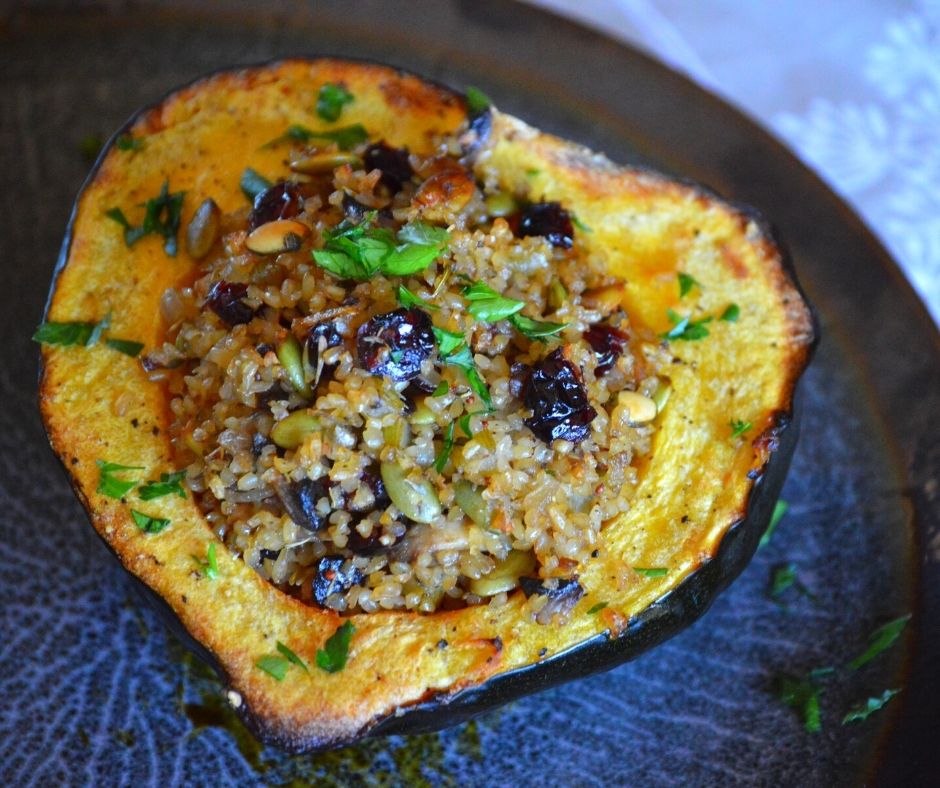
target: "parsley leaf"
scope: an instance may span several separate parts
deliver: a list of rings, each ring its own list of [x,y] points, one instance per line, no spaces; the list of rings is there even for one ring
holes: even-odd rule
[[[115,144],[120,151],[136,151],[142,148],[144,144],[144,140],[141,138],[135,138],[128,134],[125,134],[118,137]]]
[[[243,172],[240,179],[240,188],[248,200],[253,202],[257,196],[272,186],[272,182],[260,174],[252,168],[248,167]]]
[[[438,351],[442,362],[446,364],[456,366],[462,369],[472,390],[479,396],[488,409],[492,409],[492,401],[488,387],[477,369],[472,353],[462,334],[433,327],[434,334],[438,342]]]
[[[670,569],[661,567],[649,568],[634,567],[634,571],[639,574],[646,577],[661,577],[667,575]]]
[[[397,300],[402,306],[407,308],[414,307],[421,307],[433,311],[438,311],[439,308],[413,293],[401,284],[397,289]]]
[[[791,563],[781,564],[773,568],[767,594],[775,601],[792,587],[808,598],[815,600],[817,596],[797,578],[797,564]]]
[[[583,232],[588,234],[593,233],[593,229],[587,225],[582,221],[574,214],[570,214],[570,218],[573,225],[578,229]]]
[[[404,243],[413,243],[421,245],[435,245],[446,244],[450,239],[450,234],[445,228],[433,225],[420,221],[415,221],[402,226],[397,233],[397,239]]]
[[[738,320],[740,312],[740,307],[735,303],[731,303],[722,313],[718,320],[729,322],[735,322]]]
[[[267,673],[278,681],[282,681],[285,677],[289,668],[289,662],[285,657],[277,655],[265,655],[255,662],[256,667]]]
[[[134,341],[115,338],[107,338],[104,343],[109,347],[115,350],[131,357],[137,357],[144,347],[143,343]]]
[[[329,122],[335,122],[340,117],[344,105],[354,101],[354,96],[341,85],[331,83],[327,83],[320,88],[316,105],[317,114],[323,119]]]
[[[99,469],[99,480],[97,492],[115,499],[121,499],[137,485],[137,481],[126,480],[118,478],[116,474],[122,474],[133,471],[143,470],[143,466],[129,466],[97,459],[96,464]]]
[[[424,270],[440,256],[445,247],[438,245],[407,244],[391,250],[380,262],[379,268],[383,274],[389,275],[406,276]]]
[[[307,128],[301,125],[291,125],[285,133],[265,144],[263,148],[270,148],[287,141],[307,143],[313,140],[320,140],[336,143],[340,149],[346,151],[368,140],[368,134],[365,128],[360,124],[351,124],[353,125],[337,128],[332,130],[316,131]]]
[[[444,437],[442,448],[434,463],[434,467],[438,473],[443,473],[450,455],[453,446],[455,427],[455,422],[452,421],[448,426],[447,430]]]
[[[529,339],[544,341],[544,338],[558,334],[567,327],[568,323],[557,323],[542,321],[537,321],[520,314],[514,314],[509,319],[513,326]]]
[[[302,659],[296,655],[296,653],[279,641],[276,641],[276,649],[290,662],[302,668],[304,671],[309,673],[309,669]]]
[[[159,481],[149,481],[138,489],[138,494],[141,500],[149,500],[174,494],[181,498],[186,498],[186,494],[181,484],[182,479],[185,477],[186,471],[180,471],[169,474],[162,473]]]
[[[695,287],[700,286],[696,279],[687,273],[679,272],[677,275],[679,286],[680,299],[684,297]]]
[[[701,340],[710,334],[705,325],[713,320],[712,316],[708,316],[696,321],[692,321],[690,316],[682,317],[671,309],[667,309],[667,314],[671,322],[674,324],[672,329],[662,334],[661,337],[667,339],[679,339],[689,341]]]
[[[795,709],[801,715],[805,729],[809,732],[815,733],[821,731],[821,722],[819,701],[820,689],[807,677],[797,677],[790,675],[782,675],[777,678],[776,687],[778,697],[787,705]]]
[[[852,722],[866,720],[870,715],[884,707],[890,699],[899,694],[901,689],[886,689],[881,695],[874,697],[870,697],[864,701],[860,701],[853,706],[843,718],[842,726]]]
[[[463,289],[463,295],[470,303],[468,310],[471,315],[480,320],[494,322],[504,319],[520,311],[526,304],[522,301],[504,297],[483,282],[477,281],[472,285]]]
[[[164,240],[164,250],[171,258],[176,256],[178,246],[177,237],[185,191],[169,193],[169,181],[164,181],[158,196],[145,201],[145,216],[140,226],[132,226],[121,209],[116,207],[106,211],[105,215],[123,227],[125,243],[129,248],[145,236],[153,234],[162,236]]]
[[[211,542],[207,550],[207,556],[204,561],[196,556],[191,556],[199,567],[200,571],[207,579],[213,580],[219,577],[219,571],[216,556],[216,542]]]
[[[592,606],[587,612],[588,615],[592,615],[596,614],[608,606],[608,602],[604,601],[601,601]]]
[[[465,413],[459,417],[458,424],[468,439],[473,439],[473,434],[470,421],[471,417],[476,414],[470,413]]]
[[[910,619],[912,614],[906,614],[883,625],[871,633],[869,646],[864,652],[850,662],[847,667],[855,671],[871,661],[894,644]]]
[[[771,539],[779,523],[789,508],[789,504],[783,499],[778,499],[773,510],[769,524],[765,532],[761,537],[758,548],[764,547]]]
[[[326,672],[333,673],[340,671],[345,667],[348,656],[348,651],[351,637],[355,630],[352,622],[347,620],[334,633],[325,643],[325,648],[317,651],[316,658],[317,665]]]
[[[159,533],[170,524],[170,519],[152,517],[131,508],[130,512],[133,519],[142,532],[152,534]]]
[[[477,88],[472,86],[467,86],[465,92],[467,110],[469,115],[476,115],[488,109],[492,103],[490,99],[487,95]]]
[[[80,345],[90,345],[97,323],[91,322],[47,322],[40,325],[33,334],[32,339],[42,344],[63,346]]]
[[[452,354],[465,343],[465,336],[461,333],[451,331],[434,326],[432,329],[437,341],[439,354],[442,356],[448,356]]]
[[[753,427],[752,423],[741,420],[736,420],[732,419],[729,423],[730,428],[732,429],[732,433],[730,437],[732,440],[743,435]]]

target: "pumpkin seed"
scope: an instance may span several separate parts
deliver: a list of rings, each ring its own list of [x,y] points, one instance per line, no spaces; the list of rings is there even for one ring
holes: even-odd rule
[[[562,307],[568,298],[568,292],[562,283],[557,279],[553,279],[549,286],[548,303],[550,309],[556,311]]]
[[[320,420],[305,410],[299,410],[290,414],[285,418],[275,424],[270,433],[271,440],[278,446],[285,449],[295,449],[302,444],[307,435],[320,430],[322,426]]]
[[[653,392],[652,397],[657,409],[657,414],[662,412],[666,405],[670,397],[672,389],[671,383],[667,380],[661,378],[655,391]]]
[[[471,592],[479,596],[493,596],[499,593],[510,590],[518,586],[520,578],[533,572],[535,568],[536,563],[534,554],[530,551],[511,550],[505,559],[501,562],[488,574],[470,581],[469,586]]]
[[[360,169],[364,164],[360,157],[352,153],[338,151],[340,152],[318,152],[307,155],[292,161],[289,166],[293,171],[308,174],[319,174],[328,173],[345,164],[349,164],[353,169]]]
[[[657,406],[653,399],[633,391],[622,391],[618,396],[617,404],[612,413],[611,421],[614,426],[635,426],[653,421],[657,414]]]
[[[246,248],[258,254],[277,254],[289,251],[295,251],[299,249],[303,240],[309,233],[309,228],[303,223],[292,220],[275,220],[262,225],[250,233],[245,242]]]
[[[454,488],[455,501],[463,512],[478,526],[489,531],[492,517],[489,506],[482,496],[482,489],[464,480],[455,483]]]
[[[406,420],[398,418],[392,425],[383,427],[383,436],[386,444],[398,448],[404,447],[407,443],[410,436],[409,424]]]
[[[309,398],[312,393],[304,372],[304,367],[302,359],[302,352],[299,341],[290,333],[287,338],[278,346],[277,351],[278,358],[284,368],[289,380],[297,392],[304,396]]]
[[[518,203],[510,192],[499,192],[487,196],[485,200],[485,205],[490,216],[495,217],[504,217],[510,215],[518,209]]]
[[[190,257],[197,260],[206,256],[217,239],[220,225],[220,210],[212,198],[208,198],[200,204],[187,228],[186,237],[186,250]]]
[[[416,406],[414,413],[410,417],[412,423],[416,425],[425,425],[435,423],[437,416],[423,403],[421,403]]]
[[[407,517],[415,522],[428,524],[434,522],[441,514],[441,505],[433,486],[427,479],[416,479],[409,477],[397,462],[382,462],[380,468],[380,473],[388,495],[396,507]]]

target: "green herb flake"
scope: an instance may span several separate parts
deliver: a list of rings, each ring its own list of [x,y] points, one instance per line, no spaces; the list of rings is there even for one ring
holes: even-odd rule
[[[191,556],[198,566],[201,573],[208,579],[213,580],[219,578],[219,571],[216,556],[216,542],[211,542],[207,550],[207,555],[205,560],[201,559],[196,556]]]
[[[770,596],[775,598],[780,596],[796,583],[796,576],[797,570],[796,565],[792,563],[788,563],[777,567],[772,571],[771,582],[768,592]]]
[[[169,519],[153,517],[131,508],[130,512],[133,519],[142,532],[151,534],[155,534],[160,532],[171,523]]]
[[[442,380],[435,389],[431,396],[437,398],[444,396],[449,392],[449,386],[447,382]]]
[[[571,214],[570,217],[572,223],[576,228],[582,232],[590,234],[593,233],[593,229],[587,225],[582,221],[575,215]]]
[[[781,498],[776,501],[769,524],[761,538],[758,547],[760,549],[770,542],[777,527],[789,508],[788,502]]]
[[[115,338],[106,338],[105,345],[115,350],[131,357],[137,357],[144,347],[143,343],[134,341]]]
[[[526,169],[525,173],[527,177],[532,178],[536,177],[541,174],[541,170],[536,168]]]
[[[289,668],[289,662],[285,657],[277,655],[265,655],[256,661],[256,667],[268,674],[278,681],[283,681]]]
[[[99,480],[97,492],[115,499],[120,499],[137,486],[138,481],[118,478],[118,474],[122,475],[130,472],[143,470],[143,466],[129,466],[97,459],[96,464],[99,469]]]
[[[819,699],[820,689],[807,677],[797,677],[790,675],[781,675],[776,682],[776,688],[779,699],[792,708],[800,715],[806,731],[817,734],[821,729],[821,723]]]
[[[672,310],[668,308],[667,315],[674,328],[660,335],[663,339],[671,340],[675,339],[689,341],[701,340],[710,334],[705,325],[714,319],[709,315],[694,322],[690,316],[682,317]]]
[[[853,722],[866,720],[870,715],[880,710],[894,697],[900,693],[901,689],[886,689],[881,695],[874,697],[870,697],[863,701],[860,701],[853,706],[849,710],[842,720],[842,726]]]
[[[104,144],[103,135],[95,133],[84,136],[79,142],[77,147],[80,154],[85,161],[90,164],[96,160]]]
[[[421,245],[443,245],[448,243],[450,239],[450,234],[445,228],[433,225],[420,221],[415,221],[402,226],[397,233],[397,239],[403,243],[411,243]]]
[[[719,319],[719,320],[729,322],[737,322],[740,314],[740,308],[736,303],[732,303],[723,311]]]
[[[634,567],[635,572],[643,576],[651,578],[666,576],[670,570],[668,568],[658,567],[648,568]]]
[[[556,335],[568,327],[568,323],[557,323],[542,321],[537,321],[520,314],[514,314],[509,319],[513,326],[529,339],[531,339],[544,342],[547,337]]]
[[[441,343],[441,335],[437,334],[441,330],[434,327],[434,331],[439,343],[439,355],[443,363],[459,367],[464,373],[472,390],[477,394],[486,406],[488,410],[492,409],[492,401],[490,392],[487,385],[480,374],[476,366],[471,349],[461,341],[460,345],[450,352],[445,352]],[[454,332],[447,332],[443,334],[445,340],[449,345],[453,340]]]
[[[588,615],[594,615],[604,609],[608,606],[608,602],[604,601],[601,601],[592,606],[587,612]]]
[[[275,645],[277,649],[288,661],[309,673],[308,667],[300,657],[288,647],[278,640]]]
[[[346,620],[325,643],[325,648],[317,651],[316,660],[318,667],[327,672],[334,673],[343,669],[347,662],[350,641],[355,629],[351,621]]]
[[[90,345],[95,329],[98,324],[93,322],[47,322],[40,325],[33,334],[32,339],[42,344],[63,346],[82,345]]]
[[[105,215],[123,227],[125,244],[130,247],[147,235],[160,235],[164,240],[164,250],[170,257],[175,257],[178,249],[177,237],[185,191],[169,193],[169,181],[164,181],[161,190],[157,196],[146,201],[143,222],[137,226],[132,226],[121,209],[116,207],[105,211]]]
[[[116,147],[121,151],[127,152],[129,151],[133,152],[141,149],[144,145],[144,140],[141,138],[135,138],[128,134],[125,134],[118,137],[115,143]]]
[[[835,667],[829,666],[823,666],[825,667],[816,668],[810,671],[808,675],[810,679],[815,682],[824,679],[829,678],[836,673]]]
[[[869,638],[869,646],[864,652],[850,662],[847,667],[855,671],[871,661],[894,644],[910,619],[912,614],[908,614],[888,622],[872,632]]]
[[[240,187],[244,195],[249,201],[253,202],[257,196],[271,187],[272,182],[260,174],[252,168],[248,167],[243,172],[240,179]]]
[[[455,427],[456,423],[452,421],[448,426],[444,438],[442,448],[435,461],[434,466],[436,470],[439,474],[443,472],[448,460],[453,447]]]
[[[458,420],[458,424],[468,439],[472,439],[473,437],[470,420],[473,414],[469,413],[464,413]]]
[[[345,105],[354,102],[354,96],[341,85],[332,83],[327,83],[320,88],[316,105],[317,114],[325,121],[334,122],[338,120]]]
[[[743,435],[747,432],[752,429],[753,426],[751,422],[733,419],[728,423],[732,431],[730,438],[733,440]]]
[[[466,300],[470,302],[468,312],[477,319],[488,322],[494,322],[505,319],[518,312],[526,305],[523,301],[504,297],[483,282],[477,281],[471,286],[464,288],[462,292]]]
[[[679,272],[677,275],[679,287],[679,291],[680,299],[685,297],[694,287],[700,286],[696,279],[687,273]]]
[[[472,86],[467,86],[465,93],[467,109],[469,115],[476,115],[485,111],[493,104],[487,95],[477,88]]]
[[[334,143],[342,150],[347,151],[368,140],[368,134],[365,128],[360,124],[351,125],[330,130],[315,131],[300,125],[291,125],[285,133],[262,146],[264,148],[274,147],[284,142],[293,142],[308,143],[315,139]]]
[[[451,331],[434,326],[432,329],[436,339],[439,353],[443,358],[451,355],[466,343],[465,337],[462,333]]]
[[[162,473],[159,481],[149,481],[138,489],[138,494],[141,499],[146,501],[169,495],[175,495],[181,498],[186,498],[186,493],[182,486],[181,482],[185,475],[185,471],[179,471],[170,474]]]

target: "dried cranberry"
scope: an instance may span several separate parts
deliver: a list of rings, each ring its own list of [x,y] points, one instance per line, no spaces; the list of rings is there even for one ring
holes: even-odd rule
[[[545,236],[553,246],[565,248],[572,248],[574,232],[570,216],[561,206],[558,202],[532,203],[513,217],[510,222],[516,235],[520,237],[533,236]]]
[[[391,148],[383,142],[378,142],[368,147],[364,154],[364,161],[366,170],[378,169],[382,171],[381,182],[393,193],[397,193],[402,187],[403,183],[411,179],[413,170],[410,164],[408,150],[404,149]]]
[[[351,526],[347,541],[347,547],[355,554],[367,556],[378,552],[384,548],[380,538],[381,534],[381,527],[374,525],[372,531],[368,537],[364,537],[356,530],[355,526]]]
[[[323,529],[327,524],[326,519],[317,512],[316,505],[320,499],[327,496],[327,489],[321,480],[305,479],[288,484],[282,481],[274,487],[289,517],[299,526],[314,533]]]
[[[230,326],[248,323],[253,319],[256,312],[242,301],[247,295],[247,285],[242,283],[233,283],[222,280],[213,286],[208,295],[205,304],[225,322]]]
[[[273,550],[262,548],[259,552],[259,558],[263,561],[267,559],[271,560],[275,560],[279,557],[281,550]]]
[[[536,620],[539,624],[547,625],[555,615],[567,613],[581,598],[585,594],[576,577],[558,579],[555,588],[546,587],[543,581],[537,578],[527,577],[520,578],[520,585],[527,599],[533,595],[547,596],[548,600],[537,615]]]
[[[308,349],[308,357],[311,365],[316,367],[319,359],[320,345],[321,337],[325,342],[324,349],[335,347],[342,345],[344,340],[343,336],[338,331],[335,322],[322,322],[314,326],[308,333],[306,341]]]
[[[273,221],[293,218],[302,212],[304,205],[304,198],[296,184],[281,182],[270,187],[256,196],[249,216],[249,232],[266,223]]]
[[[430,317],[419,309],[400,308],[391,312],[376,315],[360,327],[356,338],[359,365],[374,375],[385,375],[396,381],[409,380],[419,375],[423,361],[430,356],[434,348],[434,339]]]
[[[367,206],[361,203],[351,196],[347,194],[343,197],[342,206],[345,218],[359,222],[369,210]]]
[[[391,501],[387,493],[383,480],[378,472],[377,468],[363,471],[360,476],[361,482],[368,486],[372,492],[374,497],[374,501],[371,510],[385,509],[390,505]]]
[[[594,374],[599,377],[605,375],[613,366],[615,362],[625,351],[629,338],[625,332],[604,323],[600,323],[590,326],[584,333],[584,339],[592,346],[597,358],[597,363]]]
[[[533,415],[523,421],[536,436],[548,444],[557,438],[580,443],[590,432],[589,425],[596,416],[596,411],[590,406],[578,368],[564,357],[562,350],[558,348],[535,364],[523,387],[523,400],[525,405],[533,411]]]
[[[342,569],[347,560],[341,556],[335,555],[322,557],[319,561],[312,584],[313,597],[319,605],[323,606],[330,595],[336,593],[343,593],[347,591],[354,585],[361,584],[364,579],[362,572],[357,567],[351,567],[347,572]]]

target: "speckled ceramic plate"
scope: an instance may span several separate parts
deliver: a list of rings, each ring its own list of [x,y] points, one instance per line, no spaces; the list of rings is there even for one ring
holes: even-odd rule
[[[940,772],[940,751],[934,740],[940,725],[940,571],[940,337],[893,262],[854,214],[772,138],[712,96],[633,50],[541,12],[496,0],[292,3],[258,3],[89,4],[90,11],[40,3],[0,20],[0,173],[0,240],[6,291],[0,316],[4,353],[1,375],[0,590],[3,601],[0,679],[0,774],[8,785],[372,784],[548,785],[927,784]],[[37,350],[31,342],[73,199],[90,164],[79,150],[83,138],[108,134],[139,106],[212,68],[286,55],[340,54],[379,59],[458,86],[477,84],[505,110],[627,162],[643,162],[697,179],[731,198],[754,204],[773,220],[791,249],[802,283],[820,312],[824,340],[803,384],[803,435],[784,494],[791,507],[776,535],[739,579],[691,629],[629,665],[538,694],[445,733],[383,739],[322,756],[292,757],[259,746],[223,707],[217,682],[168,635],[95,536],[46,444],[35,405]],[[860,671],[839,670],[824,683],[821,733],[811,734],[772,691],[774,675],[845,663],[863,649],[873,627],[910,611],[915,616],[896,645]],[[771,570],[792,561],[815,598],[796,595],[777,605],[765,594]],[[896,686],[903,692],[867,722],[842,727],[841,718],[852,702]]]

